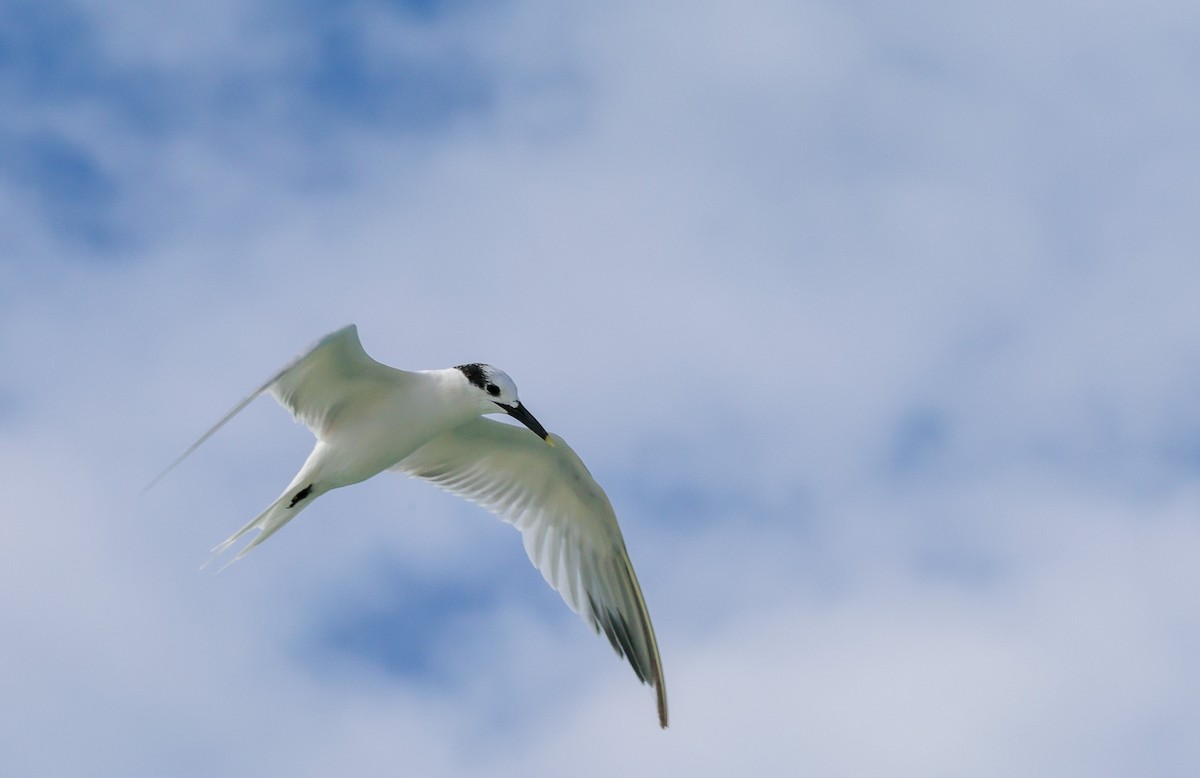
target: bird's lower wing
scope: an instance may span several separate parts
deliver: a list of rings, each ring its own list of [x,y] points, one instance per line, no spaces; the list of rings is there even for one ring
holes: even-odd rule
[[[406,374],[402,371],[378,363],[366,354],[361,345],[355,325],[349,325],[326,336],[275,374],[246,397],[151,481],[144,489],[150,489],[262,393],[268,391],[300,422],[321,438],[339,412],[367,394],[396,381]]]
[[[617,653],[628,660],[640,680],[656,688],[660,725],[667,726],[666,692],[660,657],[650,617],[610,502],[573,450],[556,434],[553,448],[526,429],[480,417],[438,436],[401,461],[392,469],[423,479],[492,511],[521,531],[529,558],[567,603],[598,631],[603,630]]]

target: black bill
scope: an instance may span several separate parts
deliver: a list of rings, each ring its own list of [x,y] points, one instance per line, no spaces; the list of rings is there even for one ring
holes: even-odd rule
[[[511,406],[500,403],[494,403],[505,412],[522,423],[540,437],[553,445],[548,432],[544,428],[523,405],[519,404]]]

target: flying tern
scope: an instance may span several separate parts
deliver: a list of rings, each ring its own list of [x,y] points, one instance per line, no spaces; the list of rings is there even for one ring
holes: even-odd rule
[[[506,372],[477,362],[440,370],[404,371],[377,362],[364,352],[354,324],[327,335],[249,395],[152,481],[151,487],[258,396],[266,391],[316,436],[316,446],[286,489],[266,509],[213,550],[218,556],[251,531],[258,532],[234,558],[240,559],[328,491],[364,481],[388,469],[419,478],[486,508],[520,530],[528,557],[567,604],[598,632],[602,630],[617,653],[628,661],[639,679],[656,690],[659,724],[666,728],[668,719],[663,671],[652,622],[610,501],[574,451],[557,435],[547,432],[519,399],[515,384]],[[485,418],[499,412],[521,421],[526,429]]]

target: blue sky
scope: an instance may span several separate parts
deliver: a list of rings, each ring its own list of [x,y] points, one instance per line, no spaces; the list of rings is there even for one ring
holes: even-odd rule
[[[1200,412],[1199,213],[1200,12],[1188,3],[721,3],[464,3],[94,2],[0,2],[0,374],[0,460],[7,488],[0,532],[0,766],[13,775],[540,775],[1185,775],[1200,758]],[[375,358],[410,369],[486,361],[507,369],[541,422],[570,441],[612,497],[656,623],[671,697],[672,729],[657,730],[651,694],[543,583],[510,527],[426,485],[387,476],[329,496],[224,574],[197,571],[209,549],[271,501],[309,451],[309,434],[264,398],[144,498],[137,490],[245,393],[320,335],[352,321]]]

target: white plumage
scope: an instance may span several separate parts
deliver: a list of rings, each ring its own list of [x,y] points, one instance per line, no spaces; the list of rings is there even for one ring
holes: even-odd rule
[[[656,689],[660,725],[667,726],[667,704],[661,662],[651,621],[610,501],[576,454],[560,436],[548,434],[519,401],[515,384],[502,370],[478,364],[428,371],[402,371],[374,361],[363,350],[354,324],[331,333],[248,396],[155,479],[151,487],[261,393],[267,390],[318,438],[315,447],[295,478],[271,505],[215,549],[218,555],[254,529],[259,532],[235,557],[239,559],[327,491],[362,481],[388,469],[429,481],[490,510],[521,531],[528,556],[566,603],[598,631],[603,630],[616,651],[628,660],[640,680]],[[504,412],[520,420],[528,430],[485,418],[483,414]]]

